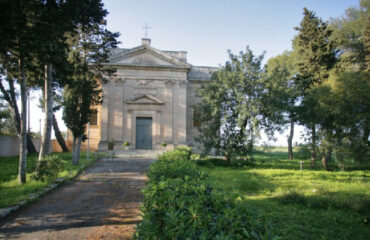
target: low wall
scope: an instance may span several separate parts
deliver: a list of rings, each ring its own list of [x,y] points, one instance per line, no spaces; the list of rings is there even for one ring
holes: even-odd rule
[[[10,136],[1,136],[0,134],[0,156],[18,156],[19,154],[19,139],[18,137]],[[62,150],[57,140],[52,138],[49,152],[62,152]],[[99,141],[95,139],[90,139],[90,151],[96,151]],[[32,140],[35,147],[37,151],[39,151],[41,139],[39,138],[33,138]],[[81,150],[84,151],[87,149],[87,141],[84,141],[81,146]],[[70,151],[72,150],[72,142],[68,141],[66,141],[67,146]]]
[[[19,137],[9,136],[0,136],[0,156],[18,156],[19,154],[20,149],[19,142]],[[39,151],[41,138],[33,138],[32,141],[37,151]]]

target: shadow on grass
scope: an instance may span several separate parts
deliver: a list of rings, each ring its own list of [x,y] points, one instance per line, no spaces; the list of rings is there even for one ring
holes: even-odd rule
[[[306,206],[313,209],[334,209],[348,211],[354,211],[367,217],[368,219],[370,216],[370,200],[368,195],[366,194],[357,193],[341,191],[337,192],[321,191],[318,192],[314,195],[307,196],[300,192],[296,191],[288,191],[272,199],[276,200],[283,204],[297,204],[301,205]]]
[[[211,185],[220,186],[227,191],[240,193],[251,195],[256,195],[262,192],[266,192],[272,191],[276,187],[274,183],[260,174],[253,172],[248,171],[248,169],[240,169],[220,167],[209,167],[202,167],[209,175],[209,180]],[[222,178],[217,177],[222,175]]]
[[[259,212],[259,216],[269,219],[274,234],[279,236],[283,239],[291,240],[310,239],[334,239],[338,240],[345,239],[367,240],[370,233],[370,229],[368,226],[368,216],[351,211],[345,211],[342,209],[332,209],[314,208],[301,204],[283,204],[275,199],[273,198],[253,199],[249,198],[242,201],[241,204],[255,209]]]

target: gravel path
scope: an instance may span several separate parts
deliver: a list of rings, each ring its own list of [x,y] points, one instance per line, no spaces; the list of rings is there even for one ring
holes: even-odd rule
[[[135,226],[140,220],[140,212],[139,207],[141,199],[140,191],[147,180],[144,172],[153,160],[143,159],[108,159],[98,161],[86,170],[85,173],[72,182],[64,185],[43,197],[38,201],[18,211],[7,218],[0,221],[0,239],[66,239],[70,240],[77,239],[130,239],[135,230]]]

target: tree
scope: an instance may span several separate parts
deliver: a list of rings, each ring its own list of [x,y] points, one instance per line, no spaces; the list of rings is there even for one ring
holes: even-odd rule
[[[335,45],[330,39],[332,32],[323,21],[312,12],[305,8],[304,9],[304,17],[300,24],[300,26],[295,28],[298,32],[294,47],[297,52],[297,74],[295,78],[295,83],[300,90],[300,95],[304,98],[308,95],[310,90],[314,85],[321,84],[329,75],[329,70],[336,64],[336,56]],[[316,158],[316,125],[318,121],[317,116],[315,111],[311,111],[312,115],[305,114],[300,117],[300,122],[307,126],[311,129],[311,166],[313,166]],[[312,101],[303,101],[301,102],[309,104],[305,106],[301,105],[304,109],[308,109],[312,103]]]
[[[62,134],[59,128],[58,122],[56,118],[54,113],[62,108],[63,104],[63,100],[61,95],[57,93],[57,91],[53,93],[54,98],[53,99],[53,122],[52,127],[54,131],[55,136],[63,152],[68,152],[69,150]],[[39,99],[40,104],[39,107],[44,110],[44,105],[45,107],[44,100],[44,95],[43,97]]]
[[[33,24],[34,20],[33,13],[35,13],[35,2],[29,1],[15,0],[17,1],[6,1],[1,3],[4,8],[6,13],[0,28],[0,33],[5,35],[1,40],[0,56],[1,62],[1,73],[7,76],[8,83],[11,90],[9,95],[2,84],[0,86],[4,98],[8,100],[9,104],[12,104],[12,109],[17,111],[14,84],[14,79],[17,79],[20,85],[21,101],[21,116],[19,120],[20,151],[19,160],[18,183],[22,184],[26,183],[27,144],[27,133],[26,129],[27,115],[27,88],[26,69],[30,66],[32,61],[33,49],[31,48],[34,34]],[[15,112],[15,117],[19,116],[19,112]]]
[[[202,98],[202,102],[194,108],[200,112],[201,127],[199,128],[200,136],[197,140],[201,143],[204,148],[204,153],[208,152],[213,148],[224,153],[227,160],[230,160],[239,155],[251,153],[255,139],[258,134],[261,122],[260,113],[261,110],[260,95],[262,88],[261,77],[263,73],[261,67],[261,63],[263,55],[255,57],[251,50],[247,47],[245,52],[235,55],[229,52],[229,56],[230,60],[220,70],[213,74],[212,81],[208,84],[201,87],[198,92]]]
[[[17,132],[21,135],[21,117],[17,103],[17,98],[15,88],[15,83],[18,79],[19,75],[19,67],[17,66],[21,50],[26,58],[26,50],[29,54],[31,49],[24,47],[30,44],[32,33],[30,28],[26,24],[27,22],[31,23],[30,14],[33,10],[32,5],[27,1],[11,1],[9,0],[0,2],[0,7],[3,11],[0,17],[1,24],[0,29],[0,35],[2,36],[0,39],[0,89],[2,96],[6,101],[15,120]],[[29,153],[37,152],[30,137],[27,133],[26,137],[27,141],[27,149]],[[4,83],[7,83],[8,87],[7,89]],[[28,66],[31,64],[28,61]],[[27,57],[30,57],[28,53]]]
[[[84,139],[85,127],[89,120],[91,112],[91,106],[100,104],[102,100],[101,97],[100,81],[104,82],[106,80],[104,74],[111,75],[116,69],[103,65],[108,61],[109,53],[109,49],[116,47],[117,43],[116,39],[120,33],[112,33],[106,29],[106,23],[104,19],[107,13],[100,1],[96,1],[94,5],[85,4],[82,9],[87,12],[92,14],[90,18],[83,17],[75,30],[70,34],[68,39],[69,47],[69,56],[68,60],[71,68],[67,76],[68,80],[64,92],[64,107],[63,118],[68,128],[72,131],[73,137],[73,155],[72,160],[73,164],[77,164],[79,159],[79,155],[81,143]]]
[[[78,164],[80,147],[82,141],[87,136],[84,136],[86,124],[88,123],[90,116],[90,109],[91,105],[100,103],[100,90],[98,89],[98,85],[96,81],[89,81],[85,80],[83,81],[76,81],[76,83],[72,85],[67,86],[64,91],[64,106],[63,119],[68,127],[71,131],[73,135],[72,162],[74,165]]]
[[[349,68],[353,70],[362,71],[369,71],[370,53],[370,4],[370,0],[360,0],[360,5],[358,8],[352,7],[347,8],[343,17],[335,18],[330,20],[329,25],[333,30],[333,33],[331,39],[337,42],[340,55],[341,66],[345,68]]]
[[[73,1],[48,0],[46,1],[39,2],[37,16],[37,24],[35,27],[35,31],[39,34],[37,50],[37,64],[44,69],[40,72],[43,74],[43,82],[44,106],[45,111],[43,131],[39,156],[39,163],[49,150],[51,145],[51,135],[53,120],[53,85],[58,84],[56,76],[65,70],[56,68],[62,65],[66,60],[66,49],[67,47],[65,35],[68,32],[72,31],[75,26],[75,18],[74,13],[77,11],[83,11],[77,8],[72,11]]]
[[[57,140],[63,152],[69,152],[69,150],[67,146],[63,136],[59,128],[57,119],[56,118],[54,112],[53,114],[53,129]]]
[[[328,82],[331,88],[331,101],[326,103],[327,109],[331,109],[331,114],[333,115],[332,122],[335,130],[333,135],[337,148],[347,148],[359,163],[363,163],[368,159],[368,155],[370,143],[369,141],[370,131],[370,98],[369,94],[370,90],[370,77],[369,73],[358,71],[345,71],[337,70],[331,74],[331,76]],[[329,101],[323,98],[322,102],[327,101]]]
[[[289,159],[293,159],[293,151],[292,142],[294,134],[294,124],[296,120],[296,104],[298,97],[298,92],[293,79],[296,73],[295,68],[294,52],[289,52],[287,51],[282,54],[272,58],[270,58],[266,66],[265,65],[266,75],[264,84],[265,90],[263,99],[265,112],[263,114],[265,118],[269,118],[273,123],[279,127],[283,127],[288,124],[290,125],[290,133],[287,139],[288,145],[288,155]]]

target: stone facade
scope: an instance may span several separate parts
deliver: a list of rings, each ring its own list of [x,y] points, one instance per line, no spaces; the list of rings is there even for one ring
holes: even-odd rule
[[[114,66],[117,70],[107,83],[102,84],[103,94],[103,103],[97,107],[97,118],[96,125],[90,125],[90,145],[92,149],[107,150],[109,142],[114,142],[114,149],[121,148],[123,142],[130,142],[130,149],[137,149],[140,143],[136,138],[143,138],[137,134],[145,133],[151,139],[151,149],[161,149],[161,143],[166,143],[170,149],[178,145],[195,145],[194,138],[198,131],[193,125],[193,111],[192,106],[199,100],[194,91],[197,85],[210,81],[211,75],[218,68],[208,67],[197,67],[187,63],[187,53],[183,51],[162,51],[151,47],[150,39],[142,39],[142,45],[131,49],[113,49],[108,66]],[[151,124],[145,130],[136,131],[137,118],[145,118],[150,120]]]

